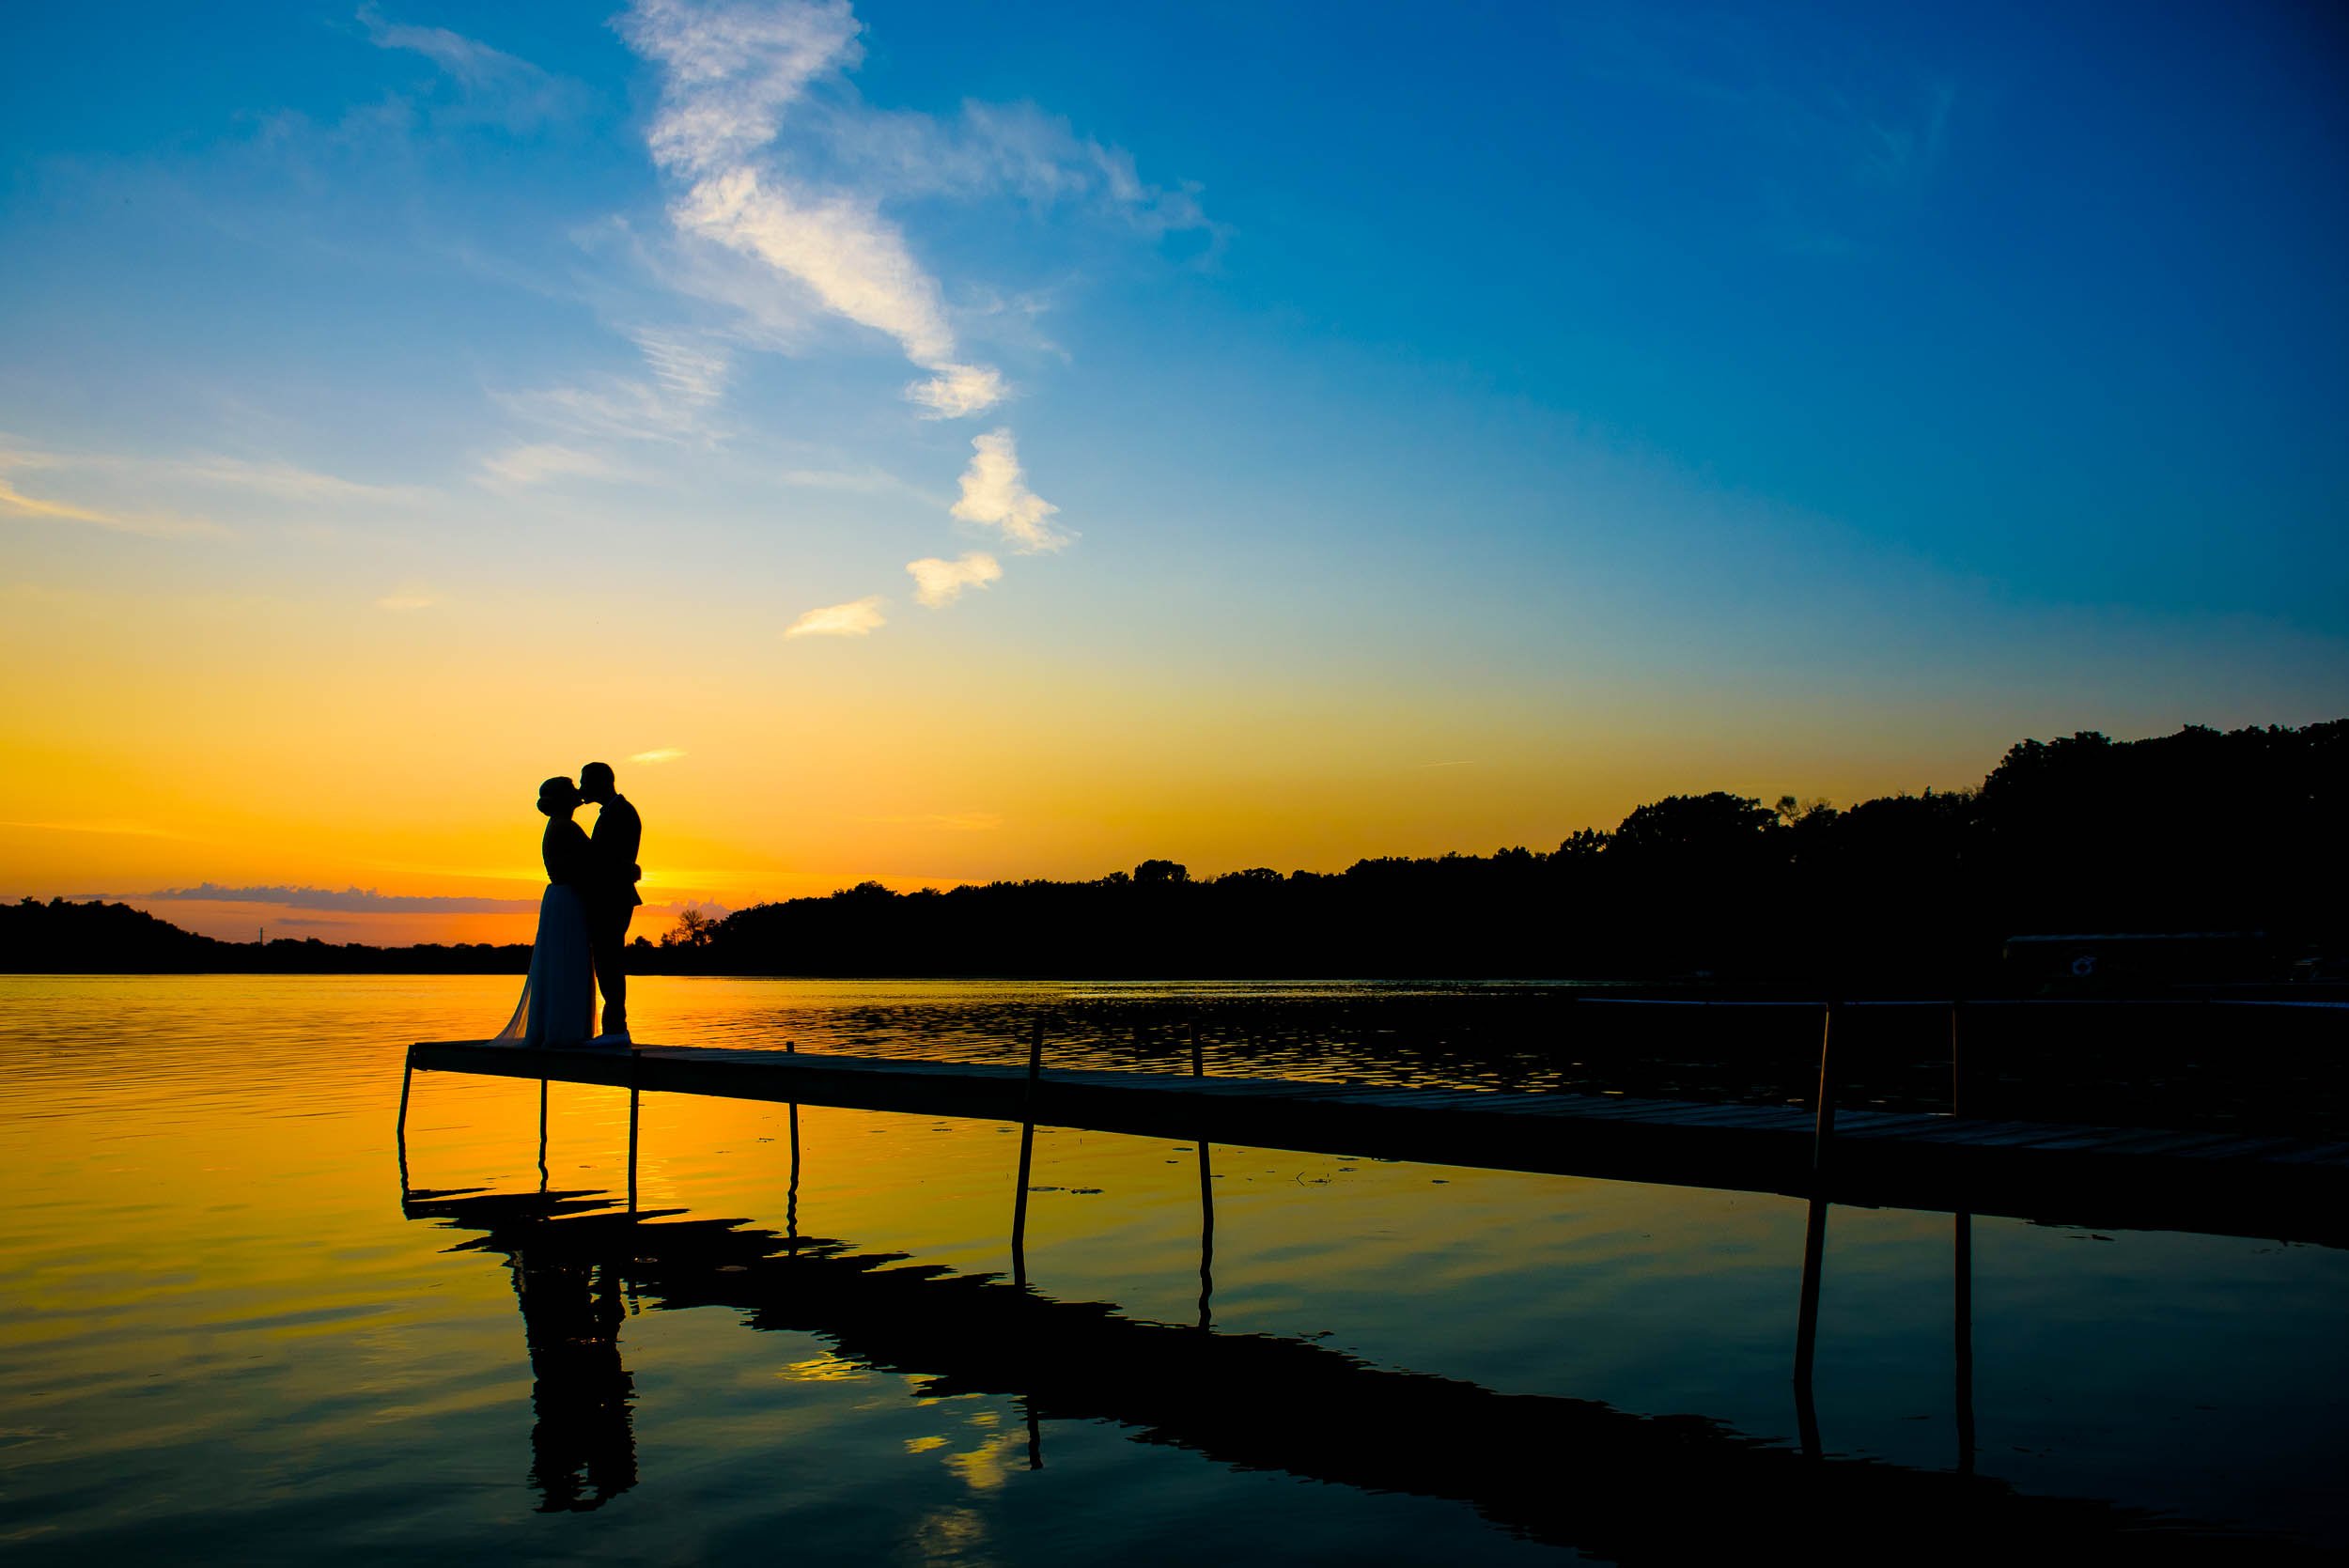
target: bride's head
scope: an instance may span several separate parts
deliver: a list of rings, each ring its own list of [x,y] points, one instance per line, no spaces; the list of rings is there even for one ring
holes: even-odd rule
[[[581,799],[575,785],[568,777],[557,776],[546,780],[541,784],[537,803],[538,811],[551,817],[568,819],[579,805]]]

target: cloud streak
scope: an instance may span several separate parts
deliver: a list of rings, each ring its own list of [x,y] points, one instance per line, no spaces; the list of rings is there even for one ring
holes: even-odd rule
[[[599,455],[557,442],[518,444],[482,461],[479,482],[491,488],[505,489],[528,488],[564,479],[605,479],[625,476],[626,472]]]
[[[233,538],[238,531],[209,519],[170,510],[134,509],[26,494],[5,475],[19,471],[45,472],[87,484],[132,491],[207,489],[241,498],[257,497],[304,506],[376,505],[397,507],[423,506],[436,499],[433,491],[420,487],[365,483],[280,461],[257,461],[214,455],[181,458],[150,458],[113,454],[0,448],[0,514],[43,521],[73,522],[142,536]]]
[[[232,531],[205,520],[160,514],[125,514],[25,495],[5,479],[0,479],[0,514],[43,521],[75,522],[116,532],[158,538],[197,536],[232,537]]]
[[[77,898],[166,902],[200,902],[259,904],[322,911],[464,914],[518,912],[537,908],[538,899],[386,894],[371,889],[348,888],[341,891],[304,886],[224,886],[208,882],[188,888],[163,889],[147,893],[81,894]]]
[[[844,0],[793,6],[688,5],[677,0],[641,0],[620,26],[631,47],[662,69],[661,102],[647,137],[654,163],[686,187],[669,213],[678,232],[758,258],[832,314],[894,337],[907,359],[932,375],[907,387],[905,395],[930,417],[961,417],[993,406],[1006,392],[999,371],[961,362],[940,289],[869,195],[817,189],[787,177],[770,155],[786,116],[818,78],[851,68],[861,57],[860,24]]]
[[[373,6],[362,6],[357,14],[377,48],[418,54],[431,61],[453,84],[458,94],[457,120],[491,121],[519,135],[571,116],[585,107],[586,96],[578,84],[556,76],[528,61],[445,28],[387,23]]]
[[[783,634],[787,639],[814,636],[863,637],[887,622],[882,611],[883,598],[878,595],[863,598],[810,610],[802,613]]]

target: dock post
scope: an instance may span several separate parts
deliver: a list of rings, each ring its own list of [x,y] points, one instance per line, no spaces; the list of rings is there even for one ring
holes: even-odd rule
[[[1024,1289],[1026,1284],[1024,1241],[1034,1129],[1034,1103],[1040,1074],[1045,1024],[1040,1014],[1034,1022],[1030,1048],[1011,1245],[1016,1286]]]
[[[550,1079],[542,1078],[539,1106],[537,1165],[540,1181],[539,1192],[543,1194],[549,1189],[550,1178],[548,1156],[549,1148],[549,1104]]]
[[[1203,1139],[1198,1145],[1202,1220],[1199,1310],[1199,1328],[1204,1331],[1211,1327],[1212,1272],[1215,1220],[1211,1186],[1210,1151],[1208,1143]]]
[[[790,1171],[786,1200],[786,1237],[796,1244],[798,1235],[797,1215],[801,1165],[799,1110],[797,1101],[788,1106],[788,1129]]]
[[[396,1126],[396,1150],[404,1203],[409,1189],[409,1175],[405,1139],[405,1124],[407,1116],[413,1068],[412,1064],[413,1049],[412,1046],[405,1054],[401,1094]]]
[[[1797,1417],[1804,1452],[1808,1457],[1818,1458],[1820,1450],[1812,1389],[1819,1302],[1828,1204],[1824,1195],[1812,1198],[1807,1218],[1795,1361],[1794,1379]]]
[[[1959,1022],[1960,1001],[1952,999],[1950,1010],[1949,1025],[1951,1065],[1951,1112],[1953,1117],[1965,1115],[1964,1074],[1961,1054]]]
[[[630,1105],[628,1162],[628,1201],[630,1213],[632,1217],[638,1209],[638,1162],[640,1110],[640,1094],[638,1089],[631,1083]]]
[[[1203,1136],[1197,1140],[1202,1220],[1199,1310],[1198,1327],[1204,1331],[1211,1327],[1212,1266],[1215,1220],[1212,1199],[1211,1146]],[[1193,1078],[1204,1078],[1204,1059],[1198,1023],[1194,1018],[1190,1024],[1189,1032]]]
[[[1830,1001],[1824,1005],[1815,1123],[1812,1170],[1814,1178],[1823,1171],[1828,1144],[1834,1132],[1835,1104],[1837,1084],[1832,1036],[1838,1003]]]
[[[1973,1397],[1973,1350],[1971,1335],[1972,1299],[1971,1281],[1972,1256],[1970,1214],[1962,1210],[1954,1215],[1954,1301],[1955,1408],[1958,1447],[1958,1471],[1968,1477],[1975,1471],[1976,1436]]]
[[[786,1199],[786,1238],[795,1244],[798,1237],[797,1213],[801,1174],[801,1154],[799,1103],[794,1100],[788,1103],[788,1129],[790,1174]],[[796,1054],[796,1042],[787,1038],[783,1046],[786,1054]]]

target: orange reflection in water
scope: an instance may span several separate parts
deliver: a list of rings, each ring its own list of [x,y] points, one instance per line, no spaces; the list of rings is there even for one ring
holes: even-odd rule
[[[511,979],[1,979],[1,1253],[13,1310],[0,1316],[0,1393],[15,1437],[0,1455],[10,1495],[61,1543],[174,1523],[194,1550],[318,1526],[308,1509],[361,1520],[386,1549],[437,1550],[457,1535],[512,1548],[517,1520],[552,1497],[623,1531],[690,1495],[717,1520],[765,1516],[775,1469],[880,1489],[942,1551],[1002,1549],[1032,1441],[1018,1403],[877,1368],[806,1328],[746,1335],[741,1312],[651,1311],[627,1275],[474,1250],[476,1232],[404,1218],[391,1131],[407,1041],[481,1034],[511,1007]],[[1034,1292],[1155,1325],[1196,1323],[1206,1261],[1216,1332],[1313,1343],[1491,1390],[1657,1413],[1699,1413],[1759,1439],[1793,1439],[1786,1377],[1804,1215],[1785,1200],[1219,1146],[1209,1151],[1213,1256],[1208,1260],[1195,1144],[1039,1128],[1024,1262]],[[2259,1465],[2268,1510],[2306,1529],[2339,1452],[2341,1254],[2181,1235],[2095,1239],[2049,1228],[1982,1222],[1977,1240],[1983,1452],[2022,1483],[2233,1514],[2249,1506],[2224,1480],[2161,1457],[2176,1421]],[[686,1222],[728,1219],[964,1279],[1008,1274],[1017,1126],[802,1108],[796,1185],[786,1106],[648,1094],[637,1114],[636,1203]],[[1932,1470],[1952,1464],[1947,1217],[1839,1210],[1829,1235],[1818,1399],[1830,1447]],[[579,1193],[609,1213],[629,1192],[630,1096],[616,1090],[551,1085],[542,1174],[537,1083],[431,1074],[416,1078],[408,1119],[408,1181],[416,1189]],[[1060,987],[652,980],[636,1001],[645,1038],[879,1048],[872,1030],[926,1017],[950,1054],[1017,1053],[1016,1019]],[[1490,1556],[1509,1541],[1430,1503],[1323,1489],[1329,1539]],[[1049,1438],[1054,1476],[1128,1474],[1117,1433],[1059,1422]],[[576,1389],[626,1437],[583,1450],[546,1442],[546,1385]],[[1212,1468],[1150,1473],[1192,1503],[1250,1483]],[[580,1310],[532,1321],[516,1291],[535,1280]],[[724,1472],[718,1502],[690,1480]]]

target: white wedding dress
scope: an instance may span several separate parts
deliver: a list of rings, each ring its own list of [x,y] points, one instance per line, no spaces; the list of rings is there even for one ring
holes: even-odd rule
[[[510,1020],[493,1039],[526,1046],[579,1045],[591,1037],[596,993],[592,957],[583,903],[574,887],[552,883],[544,892],[528,972],[519,1003]]]

